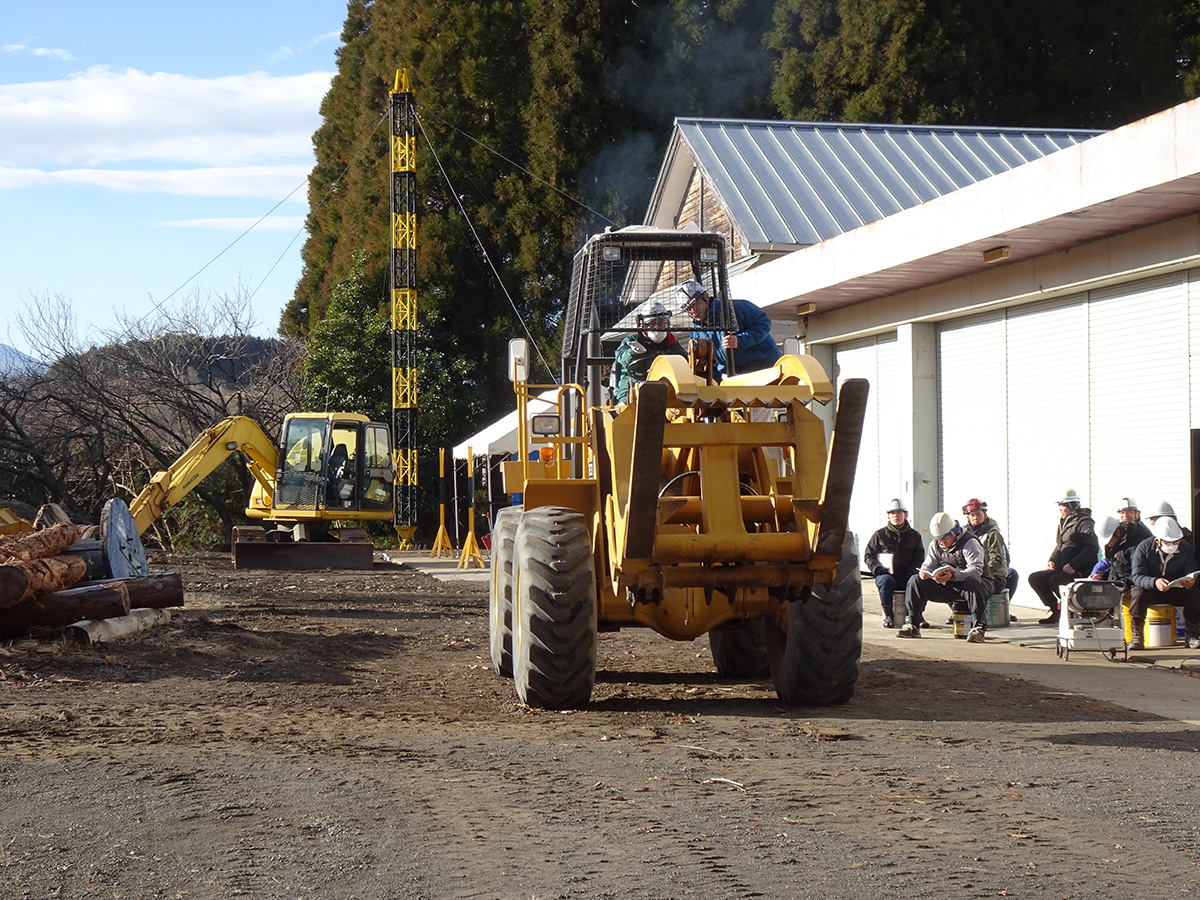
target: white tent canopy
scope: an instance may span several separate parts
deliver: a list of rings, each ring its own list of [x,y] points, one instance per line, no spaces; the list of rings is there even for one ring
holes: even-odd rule
[[[515,410],[474,434],[453,448],[453,458],[466,460],[468,447],[475,458],[502,454],[510,456],[518,451],[518,411]],[[527,416],[556,411],[556,390],[549,390],[541,393],[535,398],[531,397],[527,407]]]

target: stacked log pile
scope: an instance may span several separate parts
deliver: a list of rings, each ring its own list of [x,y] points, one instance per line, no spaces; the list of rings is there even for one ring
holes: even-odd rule
[[[81,526],[68,522],[60,522],[38,531],[0,536],[0,632],[10,632],[34,626],[62,627],[83,620],[99,620],[125,616],[134,608],[163,608],[183,605],[182,579],[179,572],[119,579],[106,578],[83,580],[97,573],[97,560],[84,558],[97,554],[98,542],[89,538],[95,526]]]

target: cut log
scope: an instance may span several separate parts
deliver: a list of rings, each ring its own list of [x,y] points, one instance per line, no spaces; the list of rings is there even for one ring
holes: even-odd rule
[[[54,557],[79,540],[83,527],[69,523],[59,523],[49,528],[8,541],[4,546],[2,552],[13,559],[28,561]]]
[[[34,626],[61,627],[83,619],[105,619],[127,615],[130,609],[129,593],[123,581],[110,584],[79,587],[47,594],[27,600],[19,605],[8,609],[0,610],[0,631],[13,631]]]
[[[82,643],[100,643],[109,642],[133,635],[170,622],[172,614],[165,609],[132,609],[129,615],[101,620],[86,620],[74,623],[65,630],[66,635]]]
[[[51,526],[61,523],[71,523],[71,518],[62,506],[56,503],[47,503],[40,508],[33,524],[35,530],[47,529]]]
[[[184,606],[184,596],[181,573],[172,572],[126,579],[110,579],[88,582],[88,586],[99,586],[118,583],[126,585],[129,595],[132,608],[160,608]]]
[[[24,598],[29,586],[29,578],[23,569],[16,565],[1,565],[0,570],[0,609],[8,608],[17,604]]]
[[[4,568],[16,567],[22,570],[28,580],[28,586],[22,595],[14,599],[0,596],[0,605],[14,606],[37,595],[66,589],[74,586],[83,578],[86,571],[86,565],[82,558],[71,556],[56,556],[46,559],[22,560],[10,559]]]

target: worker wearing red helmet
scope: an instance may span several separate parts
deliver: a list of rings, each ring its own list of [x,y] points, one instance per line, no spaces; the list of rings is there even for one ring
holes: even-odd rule
[[[1019,582],[1019,574],[1009,565],[1010,559],[1008,548],[996,522],[987,515],[987,503],[977,498],[972,498],[963,506],[962,511],[968,521],[968,529],[980,542],[984,549],[989,574],[994,584],[994,594],[1008,589],[1010,601]]]

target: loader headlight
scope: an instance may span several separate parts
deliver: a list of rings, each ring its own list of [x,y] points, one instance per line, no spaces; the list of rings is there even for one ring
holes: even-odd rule
[[[534,434],[541,436],[555,436],[559,434],[560,430],[560,420],[558,415],[549,414],[534,415],[531,419],[531,427]]]
[[[602,247],[601,253],[603,261],[619,261],[621,258],[621,248],[616,245],[606,245]]]
[[[708,263],[714,263],[718,261],[718,249],[715,247],[701,247],[699,251],[699,257],[701,262]]]

